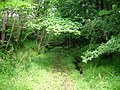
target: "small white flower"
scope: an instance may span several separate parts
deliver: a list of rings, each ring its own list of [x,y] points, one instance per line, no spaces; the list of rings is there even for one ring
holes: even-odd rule
[[[119,12],[120,14],[120,11]]]
[[[11,13],[7,16],[10,17],[12,16]]]
[[[13,16],[14,17],[18,17],[18,14],[14,13]]]

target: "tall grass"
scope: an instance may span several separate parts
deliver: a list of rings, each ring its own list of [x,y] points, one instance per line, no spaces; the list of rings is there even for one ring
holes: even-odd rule
[[[17,49],[17,51],[4,55],[4,56],[3,60],[1,57],[0,62],[0,90],[120,90],[120,59],[118,55],[114,55],[114,56],[110,61],[105,59],[101,60],[101,59],[94,61],[89,62],[86,64],[82,63],[80,64],[83,70],[83,74],[81,74],[75,69],[75,65],[73,64],[74,56],[77,55],[79,56],[79,49],[74,49],[70,51],[69,50],[67,51],[60,47],[57,47],[48,51],[45,53],[38,54],[35,50],[35,43],[28,42],[24,44],[24,48]]]

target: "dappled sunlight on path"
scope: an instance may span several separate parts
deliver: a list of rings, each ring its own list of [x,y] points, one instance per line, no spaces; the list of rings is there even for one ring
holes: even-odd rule
[[[17,90],[21,90],[21,87],[25,88],[23,89],[38,90],[76,90],[75,86],[73,82],[73,81],[68,74],[60,72],[56,72],[48,71],[39,67],[40,66],[36,66],[34,67],[33,67],[27,71],[24,71],[20,72],[13,77],[9,83],[10,84],[14,86],[14,88],[15,86]],[[4,88],[6,87],[3,88],[8,89],[9,87]]]

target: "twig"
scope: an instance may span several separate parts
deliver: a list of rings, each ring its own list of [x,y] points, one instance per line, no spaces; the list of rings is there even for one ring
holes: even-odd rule
[[[8,46],[12,36],[14,29],[16,18],[14,18],[14,20],[11,31],[10,36],[7,42],[6,48],[6,52],[8,47]]]

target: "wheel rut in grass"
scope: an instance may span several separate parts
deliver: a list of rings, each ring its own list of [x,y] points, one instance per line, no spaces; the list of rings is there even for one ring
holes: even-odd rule
[[[72,79],[70,77],[68,73],[66,72],[70,71],[65,68],[67,67],[63,65],[63,61],[64,57],[63,59],[63,54],[60,52],[56,54],[54,60],[54,65],[53,66],[55,70],[55,72],[60,72],[62,76],[61,85],[63,88],[63,90],[76,90],[75,86]]]

